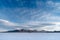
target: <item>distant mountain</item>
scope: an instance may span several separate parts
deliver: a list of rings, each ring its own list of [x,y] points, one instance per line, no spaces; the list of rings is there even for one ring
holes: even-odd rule
[[[36,30],[27,30],[23,29],[17,30],[18,29],[14,30],[6,31],[7,32],[39,32]]]
[[[31,30],[21,29],[19,30],[15,29],[17,30],[13,30],[2,32],[4,33],[15,32],[30,32],[28,33],[33,32],[45,33],[60,33],[60,31],[47,31],[43,30],[39,31],[35,30]]]

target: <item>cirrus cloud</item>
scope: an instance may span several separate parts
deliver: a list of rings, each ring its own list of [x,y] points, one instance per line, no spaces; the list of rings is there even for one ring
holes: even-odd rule
[[[0,19],[0,23],[4,24],[2,25],[11,26],[19,26],[17,24],[6,20]]]

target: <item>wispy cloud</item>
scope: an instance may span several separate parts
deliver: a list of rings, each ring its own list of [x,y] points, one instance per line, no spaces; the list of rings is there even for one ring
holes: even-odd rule
[[[11,26],[19,26],[17,24],[6,20],[0,19],[0,23],[4,24],[2,25]]]
[[[51,22],[55,25],[50,25],[49,27],[49,25],[42,27],[39,28],[39,27],[35,29],[42,31],[40,30],[51,31],[60,31],[60,22]]]

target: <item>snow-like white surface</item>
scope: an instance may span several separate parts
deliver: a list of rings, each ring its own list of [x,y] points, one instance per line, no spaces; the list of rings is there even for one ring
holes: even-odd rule
[[[0,33],[0,40],[60,40],[60,33]]]

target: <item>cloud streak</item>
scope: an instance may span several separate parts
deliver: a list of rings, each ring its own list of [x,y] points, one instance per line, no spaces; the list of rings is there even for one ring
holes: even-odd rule
[[[1,23],[7,26],[19,26],[16,24],[6,20],[0,19],[0,23]]]

